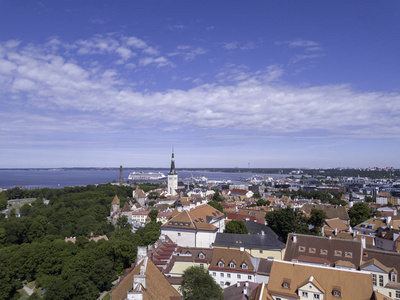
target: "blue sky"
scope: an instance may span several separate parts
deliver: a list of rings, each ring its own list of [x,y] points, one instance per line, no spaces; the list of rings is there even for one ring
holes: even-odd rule
[[[0,167],[148,167],[168,167],[172,149],[174,145],[177,167],[256,167],[399,167],[400,107],[400,1],[328,1],[313,0],[307,1],[107,1],[0,1]]]

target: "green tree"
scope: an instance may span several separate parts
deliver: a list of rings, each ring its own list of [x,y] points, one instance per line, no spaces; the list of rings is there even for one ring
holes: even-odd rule
[[[207,203],[209,204],[207,205],[209,205],[223,213],[223,207],[220,202],[212,201]]]
[[[350,223],[352,227],[353,227],[363,222],[368,219],[369,219],[373,216],[371,208],[367,205],[367,204],[359,202],[361,203],[356,203],[350,208],[348,213],[350,218]]]
[[[224,233],[241,234],[247,234],[249,233],[247,228],[245,224],[241,221],[236,220],[232,220],[227,223],[225,228]]]
[[[266,201],[262,199],[260,199],[256,202],[256,206],[264,206],[266,203]]]
[[[309,219],[309,224],[313,226],[312,232],[315,234],[319,234],[321,231],[321,229],[324,224],[325,220],[327,217],[325,212],[321,210],[312,208],[314,209],[311,210],[311,215]]]
[[[116,226],[121,230],[129,230],[129,232],[132,228],[132,226],[128,221],[128,220],[127,216],[123,215],[117,221]]]
[[[253,196],[254,199],[261,199],[261,195],[258,193],[254,193]]]
[[[151,220],[152,221],[156,221],[157,219],[158,214],[158,210],[151,210],[148,215],[148,216]]]
[[[265,218],[269,227],[283,240],[281,241],[286,241],[288,234],[293,232],[300,233],[309,233],[308,229],[307,220],[303,215],[301,211],[297,209],[293,209],[289,206],[285,208],[273,211],[267,213]]]
[[[212,200],[218,202],[223,202],[224,200],[221,196],[218,191],[215,191],[214,196],[213,194]]]
[[[47,230],[47,226],[48,220],[45,216],[38,215],[33,221],[28,231],[28,239],[31,241],[36,240],[34,239],[40,238],[44,236]]]
[[[112,262],[105,258],[101,258],[98,260],[93,264],[90,276],[91,281],[93,282],[100,291],[108,290],[111,286],[112,282],[116,277],[115,273],[113,269],[113,265]]]
[[[183,296],[183,300],[214,300],[218,299],[222,300],[224,299],[223,290],[215,281],[204,268],[193,266],[188,268],[184,271],[181,289]]]
[[[7,196],[6,192],[1,192],[0,195],[0,210],[2,210],[6,208],[8,202],[7,201]]]

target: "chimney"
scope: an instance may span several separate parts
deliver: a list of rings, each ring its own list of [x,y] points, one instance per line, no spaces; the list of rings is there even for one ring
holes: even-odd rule
[[[365,249],[366,247],[366,243],[365,236],[361,236],[361,240],[362,248]]]
[[[391,216],[387,216],[386,219],[386,225],[389,225],[390,221],[391,223],[392,217]]]
[[[261,235],[265,235],[265,233],[262,229],[261,231]]]
[[[243,253],[244,251],[244,247],[240,247],[240,252]]]
[[[248,283],[247,281],[244,285],[243,290],[243,294],[247,296],[248,292]]]
[[[337,228],[335,228],[334,235],[337,236],[338,232]]]
[[[297,236],[293,235],[293,238],[292,236],[293,243],[297,243]]]
[[[236,285],[236,287],[240,287],[240,282],[237,282]]]
[[[119,185],[122,186],[122,165],[120,165],[120,172]]]

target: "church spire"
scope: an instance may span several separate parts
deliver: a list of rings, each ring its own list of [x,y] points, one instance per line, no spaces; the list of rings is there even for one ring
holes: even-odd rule
[[[171,167],[170,170],[169,175],[173,175],[177,174],[175,168],[174,150],[172,149]]]

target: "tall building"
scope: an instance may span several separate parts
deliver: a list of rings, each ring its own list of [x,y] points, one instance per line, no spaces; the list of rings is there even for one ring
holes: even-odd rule
[[[177,194],[176,189],[177,191],[178,185],[178,175],[175,169],[175,162],[174,157],[174,153],[172,150],[171,166],[170,171],[168,174],[168,193],[173,196]]]

